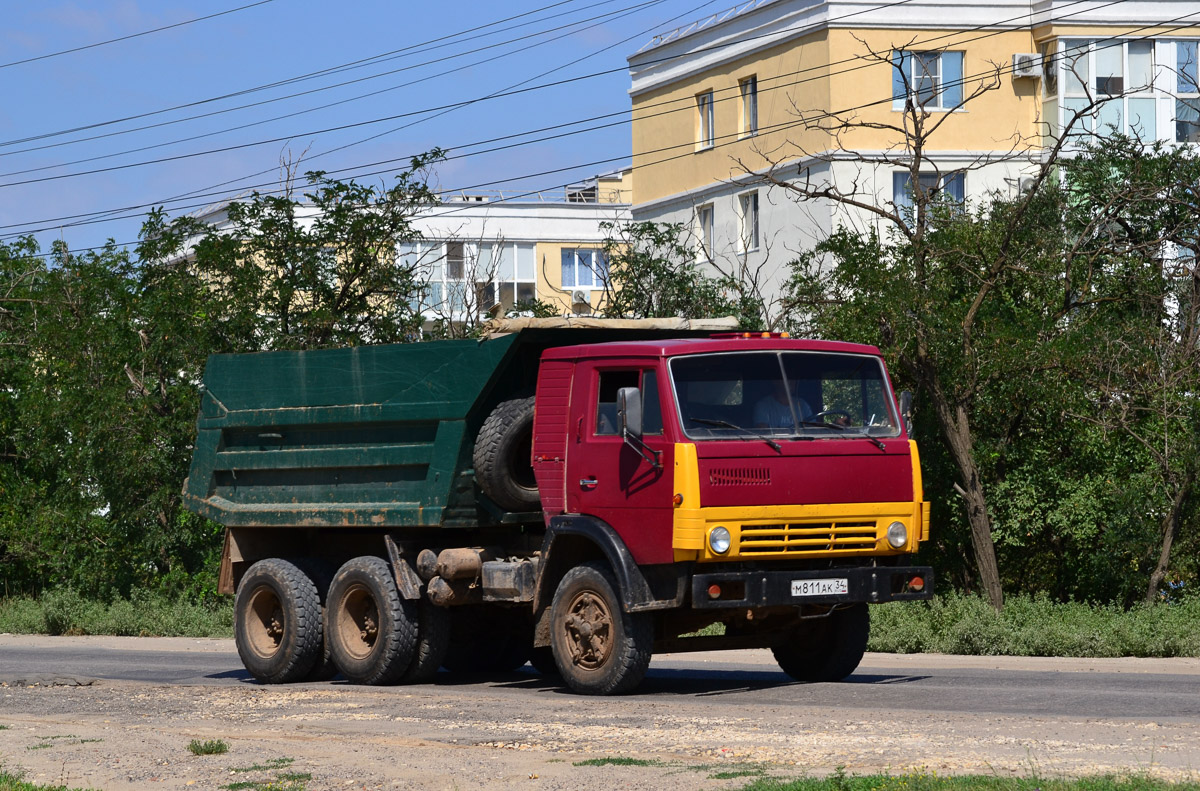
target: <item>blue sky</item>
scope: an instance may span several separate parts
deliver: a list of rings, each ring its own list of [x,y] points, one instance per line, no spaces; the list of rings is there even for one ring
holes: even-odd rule
[[[145,208],[127,209],[96,223],[92,214],[162,202],[173,216],[254,186],[266,190],[279,183],[281,159],[301,159],[300,169],[347,170],[339,176],[391,168],[369,165],[442,146],[453,156],[475,151],[471,143],[614,113],[620,115],[534,136],[585,132],[501,151],[456,158],[437,167],[438,185],[449,190],[502,181],[486,188],[512,193],[554,187],[628,163],[630,152],[626,59],[653,35],[727,8],[732,0],[508,0],[504,2],[413,3],[376,0],[272,0],[225,14],[257,0],[112,0],[20,3],[8,0],[0,46],[0,233],[33,231],[44,247],[61,236],[73,249],[135,241]],[[438,112],[427,111],[499,92],[608,71],[612,73]],[[227,98],[218,97],[373,58],[358,67]],[[18,62],[216,14],[213,18],[62,55]],[[235,146],[244,147],[198,156],[187,155]],[[571,170],[534,177],[528,175],[562,168]],[[124,168],[158,158],[170,161]]]

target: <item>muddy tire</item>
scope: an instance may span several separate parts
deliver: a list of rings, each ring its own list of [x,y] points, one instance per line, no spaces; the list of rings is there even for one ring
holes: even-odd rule
[[[235,642],[244,666],[260,682],[273,684],[299,681],[304,679],[318,660],[321,649],[321,605],[316,587],[305,573],[289,561],[274,558],[257,561],[247,571],[240,582],[235,600]]]
[[[332,658],[328,641],[325,637],[324,627],[325,625],[327,596],[334,573],[332,565],[326,561],[315,558],[306,557],[289,559],[309,578],[316,588],[321,609],[321,639],[316,661],[311,669],[302,680],[309,682],[327,681],[337,675],[338,669]]]
[[[551,643],[556,664],[564,681],[573,691],[583,694],[608,695],[632,691],[642,680],[649,666],[653,644],[653,623],[646,613],[627,613],[623,611],[615,578],[604,564],[593,562],[571,569],[561,580],[556,590],[551,607]]]
[[[802,622],[786,642],[772,648],[775,659],[783,671],[796,680],[808,682],[831,682],[840,681],[852,674],[859,664],[865,651],[869,636],[869,618],[868,605],[860,603],[844,609],[835,610],[829,617]]]
[[[435,606],[425,598],[418,603],[418,635],[413,657],[408,667],[400,679],[401,684],[427,683],[433,679],[442,665],[450,644],[450,612],[444,608]]]
[[[335,575],[330,586],[327,606],[328,620],[326,633],[334,663],[344,676],[353,683],[375,685],[396,683],[408,669],[415,655],[418,628],[415,603],[403,600],[399,594],[389,565],[379,557],[363,556],[346,561]]]
[[[484,493],[502,508],[512,511],[536,511],[541,507],[532,467],[532,452],[534,397],[501,402],[485,420],[477,438],[473,453],[473,461],[476,479]]]

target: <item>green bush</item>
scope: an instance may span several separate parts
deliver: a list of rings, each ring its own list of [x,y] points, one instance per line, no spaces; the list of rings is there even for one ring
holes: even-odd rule
[[[0,599],[0,632],[61,635],[171,636],[228,637],[232,635],[232,602],[227,599],[219,599],[210,603],[199,603],[135,589],[128,600],[119,598],[104,602],[85,599],[72,588],[50,590],[37,599],[24,597]]]
[[[1193,599],[1176,604],[1140,605],[1126,611],[1114,605],[1098,605],[1076,602],[1054,602],[1044,595],[1010,597],[999,614],[981,597],[949,592],[926,602],[895,602],[872,608],[871,651],[905,653],[927,652],[953,654],[1082,657],[1141,656],[1145,657],[1200,656],[1200,633],[1194,626],[1200,619],[1200,600]]]

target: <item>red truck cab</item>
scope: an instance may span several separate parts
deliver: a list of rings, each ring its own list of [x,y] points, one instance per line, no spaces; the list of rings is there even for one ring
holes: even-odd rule
[[[598,545],[616,544],[606,559],[617,573],[628,611],[663,610],[660,620],[683,620],[680,628],[721,620],[728,635],[741,633],[747,645],[778,645],[778,628],[794,628],[796,618],[822,618],[849,634],[829,649],[844,656],[836,667],[804,659],[801,677],[841,678],[856,666],[867,641],[866,603],[931,596],[931,569],[903,564],[928,537],[929,523],[916,445],[910,441],[879,350],[873,346],[740,333],[700,338],[605,343],[551,348],[542,354],[535,405],[532,459],[547,526],[547,547],[563,534],[578,531]],[[659,624],[656,649],[686,650],[668,636],[680,630]]]

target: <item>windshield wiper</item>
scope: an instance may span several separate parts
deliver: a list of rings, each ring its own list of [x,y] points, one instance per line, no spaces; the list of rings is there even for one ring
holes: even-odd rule
[[[696,418],[694,417],[689,419],[695,423],[723,427],[745,432],[764,441],[773,449],[779,453],[782,453],[782,446],[770,437],[759,433],[753,430],[742,427],[725,420],[718,419]]]
[[[809,421],[802,421],[801,425],[823,428],[830,428],[835,429],[840,432],[845,432],[854,428],[833,423],[828,423]],[[866,439],[871,442],[882,451],[886,452],[886,446],[882,441],[875,437],[870,435],[864,431],[859,430],[853,435]]]

